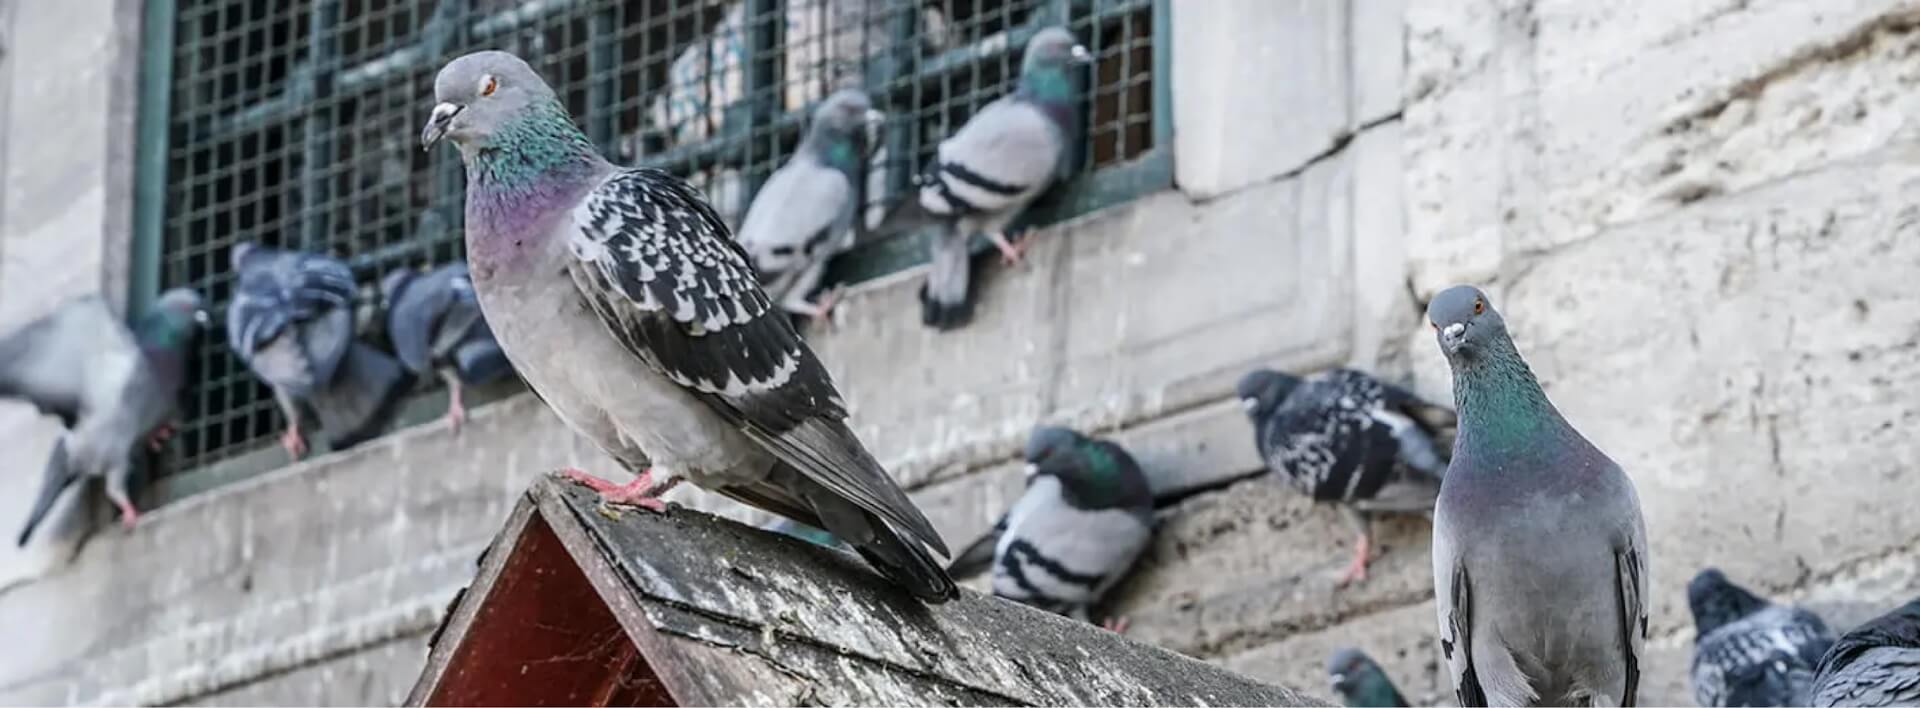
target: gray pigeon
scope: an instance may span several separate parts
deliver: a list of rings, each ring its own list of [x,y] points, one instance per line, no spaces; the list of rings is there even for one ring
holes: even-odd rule
[[[231,266],[239,279],[226,315],[229,348],[271,387],[288,424],[280,442],[295,460],[308,449],[301,431],[300,403],[311,405],[334,450],[343,450],[379,434],[390,420],[392,409],[409,384],[408,375],[392,357],[354,339],[354,282],[347,264],[325,256],[240,243],[231,250]]]
[[[857,190],[870,126],[877,125],[884,115],[873,109],[866,94],[853,88],[831,94],[815,112],[807,133],[790,160],[768,178],[748,210],[737,238],[752,256],[767,295],[788,312],[818,319],[829,315],[836,293],[823,294],[818,304],[809,303],[806,297],[818,286],[830,259],[853,245],[852,223],[856,212]]]
[[[1365,653],[1355,648],[1342,648],[1328,658],[1327,669],[1330,687],[1343,698],[1344,704],[1350,708],[1401,708],[1409,704],[1381,667]]]
[[[187,356],[197,329],[208,322],[198,293],[187,288],[165,291],[131,332],[99,295],[87,295],[67,301],[53,312],[0,339],[0,397],[27,399],[43,412],[58,415],[67,429],[57,440],[45,467],[43,485],[16,543],[23,547],[66,487],[82,477],[104,477],[106,493],[119,510],[123,525],[131,526],[139,516],[126,488],[132,469],[131,455],[144,437],[156,448],[170,434],[172,417],[185,374]]]
[[[1256,446],[1269,469],[1287,479],[1294,488],[1316,501],[1336,504],[1357,535],[1353,558],[1341,578],[1340,585],[1365,578],[1372,545],[1369,514],[1379,512],[1431,512],[1446,467],[1434,438],[1440,426],[1453,424],[1453,412],[1355,370],[1336,369],[1304,378],[1262,368],[1244,375],[1236,390],[1254,426]]]
[[[1426,312],[1452,370],[1459,431],[1436,506],[1432,547],[1439,635],[1460,705],[1634,705],[1637,699],[1648,619],[1646,534],[1634,485],[1622,469],[1579,434],[1554,408],[1511,340],[1504,321],[1482,292],[1470,286],[1456,286],[1435,295]]]
[[[1819,662],[1812,690],[1812,706],[1920,706],[1920,599],[1916,599],[1847,633],[1834,644]]]
[[[1011,243],[1004,230],[1049,186],[1071,171],[1069,146],[1080,134],[1074,115],[1081,95],[1071,68],[1091,61],[1090,55],[1066,28],[1055,27],[1039,31],[1026,46],[1017,88],[1010,94],[984,106],[953,135],[939,144],[935,160],[915,197],[904,201],[874,230],[877,237],[936,224],[941,229],[932,242],[929,278],[921,293],[924,324],[943,330],[961,327],[971,316],[968,240],[977,232],[990,239],[1008,264],[1019,263],[1022,250]]]
[[[1031,433],[1025,452],[1027,483],[1026,491],[990,532],[961,552],[948,571],[961,577],[977,574],[991,563],[993,592],[996,596],[1089,622],[1091,610],[1127,572],[1151,540],[1154,524],[1153,497],[1142,469],[1124,449],[1111,442],[1089,438],[1065,427],[1041,426]],[[1108,619],[1102,625],[1119,632],[1124,629],[1124,620]]]
[[[686,182],[653,168],[622,169],[607,162],[573,122],[551,89],[525,62],[505,52],[485,51],[458,57],[437,74],[435,106],[421,137],[426,147],[446,138],[458,146],[467,170],[466,237],[474,284],[488,321],[517,371],[561,419],[639,476],[622,487],[571,469],[563,473],[602,492],[603,499],[661,510],[658,496],[684,479],[741,502],[833,533],[894,581],[930,603],[952,599],[958,589],[924,546],[948,552],[937,531],[848,428],[846,407],[822,364],[758,284],[749,257],[711,206]],[[666,472],[667,480],[655,486],[654,471]]]
[[[418,377],[438,375],[448,387],[449,400],[446,418],[456,433],[465,417],[462,395],[463,385],[482,385],[511,373],[511,367],[484,320],[465,263],[454,263],[423,273],[411,268],[395,268],[382,279],[381,288],[388,337],[400,362]]]
[[[1798,607],[1776,605],[1729,581],[1719,569],[1710,568],[1700,571],[1688,585],[1688,600],[1697,628],[1691,674],[1695,699],[1700,706],[1808,706],[1816,666],[1835,639],[1819,616]]]

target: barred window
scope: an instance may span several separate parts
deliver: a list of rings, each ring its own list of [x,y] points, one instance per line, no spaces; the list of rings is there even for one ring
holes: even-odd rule
[[[758,186],[793,151],[812,105],[839,87],[864,87],[889,118],[868,171],[858,246],[832,263],[826,284],[860,282],[926,261],[923,237],[864,238],[886,209],[908,193],[941,139],[981,107],[1010,90],[1025,41],[1042,27],[1066,23],[1093,53],[1075,179],[1056,188],[1022,219],[1027,224],[1049,223],[1171,185],[1170,113],[1166,105],[1166,0],[158,0],[148,3],[142,85],[133,290],[137,301],[168,287],[195,287],[208,297],[217,323],[192,358],[179,435],[154,474],[158,501],[286,463],[274,441],[284,423],[269,391],[227,350],[222,323],[234,280],[227,266],[231,246],[243,241],[329,253],[349,261],[361,286],[362,336],[379,343],[377,282],[392,267],[442,264],[462,258],[462,169],[451,155],[428,155],[417,144],[437,69],[453,57],[479,48],[505,49],[526,58],[555,88],[588,135],[616,163],[666,167],[700,187],[735,226]],[[431,380],[419,381],[398,425],[436,416],[445,396]],[[918,327],[917,318],[903,315],[900,327]]]

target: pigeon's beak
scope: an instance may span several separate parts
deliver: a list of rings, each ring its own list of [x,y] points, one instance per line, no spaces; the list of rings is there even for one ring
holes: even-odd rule
[[[1440,340],[1444,348],[1449,352],[1458,351],[1464,342],[1466,323],[1454,322],[1440,329]]]
[[[444,102],[436,105],[433,109],[421,136],[423,150],[429,150],[446,135],[450,128],[453,119],[462,111],[464,107]]]
[[[1070,56],[1073,62],[1080,64],[1086,64],[1092,62],[1092,54],[1082,45],[1075,44],[1070,51]]]
[[[1024,477],[1031,478],[1037,474],[1039,470],[1038,465],[1033,463],[1027,463],[1023,470]]]
[[[1346,676],[1341,673],[1334,673],[1329,675],[1329,685],[1332,690],[1338,692],[1344,687]]]
[[[193,318],[196,324],[202,327],[210,325],[211,319],[209,313],[203,309],[196,309],[193,314]]]
[[[1259,403],[1258,399],[1253,397],[1247,397],[1240,400],[1241,405],[1244,411],[1250,414],[1258,407]]]
[[[864,115],[864,119],[866,124],[871,127],[875,127],[884,123],[886,119],[885,113],[876,109],[868,109]]]

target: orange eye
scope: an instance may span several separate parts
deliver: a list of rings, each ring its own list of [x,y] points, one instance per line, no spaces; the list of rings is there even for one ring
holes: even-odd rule
[[[479,94],[483,97],[491,96],[496,91],[498,83],[494,76],[488,76],[483,77],[480,87]]]
[[[1474,314],[1481,314],[1484,309],[1484,301],[1477,298],[1473,306],[1473,310]]]

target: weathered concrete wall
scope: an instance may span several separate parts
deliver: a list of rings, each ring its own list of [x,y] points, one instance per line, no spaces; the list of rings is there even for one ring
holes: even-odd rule
[[[1227,0],[1174,5],[1177,189],[1038,232],[1024,268],[984,266],[975,324],[941,335],[915,325],[916,271],[853,292],[835,329],[813,337],[853,405],[859,430],[956,544],[982,531],[1021,489],[1014,454],[1033,422],[1066,422],[1122,440],[1160,481],[1219,479],[1257,469],[1249,429],[1227,391],[1250,365],[1308,369],[1350,362],[1447,400],[1448,377],[1419,314],[1425,297],[1454,281],[1486,282],[1562,411],[1635,476],[1653,539],[1655,657],[1646,704],[1690,703],[1683,676],[1691,639],[1682,586],[1697,567],[1714,563],[1765,591],[1802,599],[1846,627],[1920,591],[1920,524],[1902,514],[1919,448],[1904,441],[1920,414],[1920,303],[1907,282],[1920,264],[1911,204],[1920,203],[1915,54],[1920,5],[1896,1],[1591,3],[1568,0]],[[0,702],[384,703],[399,700],[424,656],[425,633],[528,478],[560,464],[607,465],[527,396],[486,408],[459,439],[432,425],[158,510],[137,533],[105,532],[71,563],[0,593],[0,626],[22,639],[0,647]],[[1385,553],[1365,585],[1332,587],[1351,543],[1337,517],[1263,478],[1167,510],[1158,541],[1118,598],[1134,635],[1262,678],[1317,689],[1331,648],[1357,644],[1383,661],[1412,699],[1450,700],[1435,647],[1425,521],[1412,517],[1381,526]],[[10,155],[0,321],[26,317],[19,270],[81,268],[80,283],[106,267],[99,253],[58,261],[64,230],[30,230],[15,195],[49,177]],[[0,440],[37,468],[49,428],[9,429],[0,417]],[[32,492],[32,473],[0,479],[9,500]],[[46,100],[11,77],[5,105]],[[10,150],[20,153],[21,118],[7,110]],[[712,497],[675,491],[676,500],[712,508]],[[24,564],[0,554],[0,578]]]

